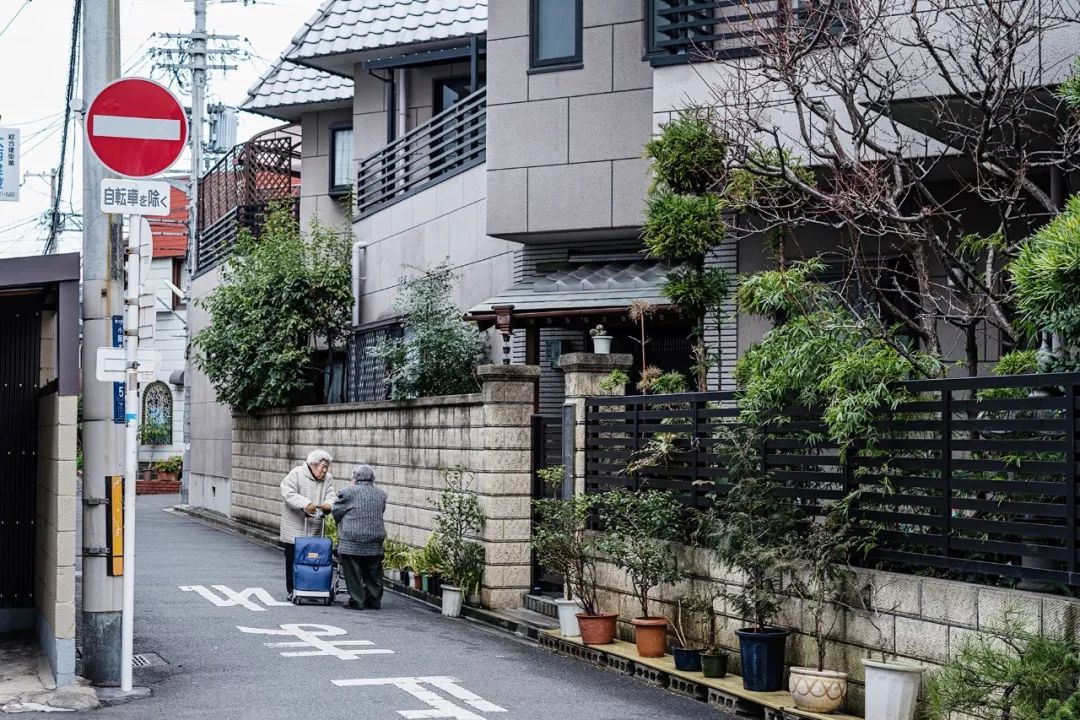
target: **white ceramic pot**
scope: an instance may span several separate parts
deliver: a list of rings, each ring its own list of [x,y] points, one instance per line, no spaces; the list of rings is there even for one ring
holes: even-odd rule
[[[802,667],[791,667],[789,674],[789,689],[796,707],[802,710],[820,713],[832,713],[843,707],[847,694],[847,673],[823,670],[823,671]]]
[[[610,336],[593,336],[594,353],[599,354],[610,354],[611,344],[613,338]]]
[[[865,674],[865,720],[913,720],[923,667],[909,664],[884,662],[863,659]]]
[[[577,637],[581,634],[577,618],[577,614],[582,612],[582,608],[576,600],[569,600],[561,598],[554,601],[557,607],[560,628],[560,632],[563,637]]]
[[[463,602],[463,596],[460,588],[447,585],[442,585],[442,616],[455,618],[460,616]]]
[[[401,583],[401,571],[397,569],[390,569],[387,574],[390,580],[395,583]]]

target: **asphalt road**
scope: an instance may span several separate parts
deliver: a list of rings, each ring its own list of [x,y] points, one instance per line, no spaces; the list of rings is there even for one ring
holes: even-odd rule
[[[157,653],[166,664],[135,669],[135,684],[152,688],[152,697],[84,714],[65,713],[63,717],[181,720],[187,718],[269,719],[307,717],[376,720],[408,718],[457,718],[464,720],[643,720],[656,718],[715,719],[721,715],[713,708],[542,650],[533,645],[469,621],[445,619],[420,603],[388,593],[381,611],[353,611],[338,606],[266,606],[255,594],[232,606],[218,606],[190,587],[202,586],[206,593],[228,602],[218,584],[238,593],[248,588],[264,588],[276,601],[284,600],[281,552],[165,511],[176,498],[139,498],[135,653]],[[243,632],[238,627],[281,631],[281,626],[298,624],[313,632],[346,631],[340,635],[316,637],[315,641],[368,641],[371,645],[322,646],[334,652],[381,650],[344,659],[333,655],[282,656],[286,653],[323,651],[296,636],[275,636]],[[291,647],[266,647],[267,642],[305,643]],[[335,686],[332,680],[356,682]]]

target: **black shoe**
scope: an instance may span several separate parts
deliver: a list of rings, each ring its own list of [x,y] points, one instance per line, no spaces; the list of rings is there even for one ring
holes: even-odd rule
[[[379,610],[381,606],[378,604],[373,604],[365,603],[363,607],[366,610]]]
[[[356,610],[358,611],[364,609],[361,605],[357,604],[355,601],[350,600],[344,604],[343,602],[343,607],[352,610]]]

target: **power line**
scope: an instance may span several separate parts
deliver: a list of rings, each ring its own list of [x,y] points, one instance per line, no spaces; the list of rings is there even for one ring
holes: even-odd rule
[[[30,4],[31,0],[25,0],[24,2],[16,12],[15,14],[1,30],[0,28],[0,36],[1,38],[4,34],[11,26],[27,6]]]
[[[74,0],[71,41],[69,56],[69,68],[66,92],[63,128],[58,172],[57,187],[61,190],[54,194],[50,217],[49,233],[43,254],[52,254],[55,250],[56,241],[60,228],[61,218],[59,212],[59,208],[63,185],[66,160],[67,144],[70,124],[71,106],[73,97],[77,59],[82,0]]]

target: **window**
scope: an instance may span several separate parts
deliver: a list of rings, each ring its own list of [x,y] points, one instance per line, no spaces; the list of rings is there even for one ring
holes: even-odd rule
[[[174,286],[179,289],[184,290],[184,258],[180,257],[172,259],[172,276],[171,281]],[[183,299],[170,289],[169,294],[171,298],[171,305],[174,310],[184,305]]]
[[[143,392],[143,416],[141,432],[141,443],[149,445],[167,445],[172,443],[173,435],[173,397],[170,389],[165,383],[158,381],[150,384]]]
[[[438,114],[455,105],[470,94],[469,89],[470,78],[466,76],[435,80],[434,85],[433,114]],[[480,88],[484,86],[484,78],[481,74],[478,79]]]
[[[352,184],[353,131],[351,127],[331,128],[330,189],[331,194],[340,194],[348,191]]]
[[[580,67],[582,62],[582,0],[531,0],[530,25],[530,64],[533,69],[566,69],[570,67]]]

